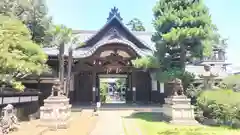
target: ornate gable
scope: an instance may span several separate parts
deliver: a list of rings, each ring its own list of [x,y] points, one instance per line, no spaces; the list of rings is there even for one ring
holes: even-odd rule
[[[117,29],[113,27],[114,28],[112,28],[103,36],[108,37],[109,37],[109,40],[114,39],[122,39],[122,36]]]
[[[121,40],[122,38],[123,37],[137,46],[138,48],[151,50],[151,48],[150,48],[142,42],[126,27],[125,26],[121,21],[122,19],[116,7],[114,7],[109,14],[108,20],[106,24],[95,34],[90,38],[83,43],[86,45],[77,48],[75,49],[81,48],[92,47],[96,44],[102,40],[106,40],[106,36],[109,40],[113,39],[116,39]]]

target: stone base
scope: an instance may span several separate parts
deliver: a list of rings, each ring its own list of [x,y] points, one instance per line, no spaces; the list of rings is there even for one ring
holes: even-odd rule
[[[41,123],[40,126],[44,126],[45,127],[61,129],[62,128],[68,128],[70,120],[71,109],[71,105],[69,104],[69,100],[67,97],[63,96],[51,96],[45,100],[44,101],[44,107],[43,105],[40,109],[40,119]]]
[[[69,128],[70,124],[70,120],[62,122],[58,121],[40,121],[42,122],[38,125],[41,127],[47,127],[51,129],[65,129]]]
[[[194,114],[194,108],[191,104],[189,99],[185,96],[173,96],[169,98],[166,98],[165,100],[167,104],[165,105],[164,106],[164,115],[165,115],[171,119],[170,123],[176,124],[187,125],[198,125],[198,123],[195,119]]]

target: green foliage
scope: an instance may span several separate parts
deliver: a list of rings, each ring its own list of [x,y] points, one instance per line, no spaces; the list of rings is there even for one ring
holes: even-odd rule
[[[119,89],[123,86],[124,86],[126,82],[126,78],[120,78],[116,80],[116,85],[117,89]]]
[[[158,68],[159,66],[159,62],[157,61],[155,57],[149,56],[145,56],[147,57],[136,58],[136,59],[131,61],[132,63],[135,68],[141,68],[145,69],[150,68]]]
[[[202,93],[199,97],[199,100],[203,99],[212,100],[216,101],[217,104],[240,104],[240,93],[232,91],[231,89],[225,90],[227,89],[222,89],[224,90],[207,90]]]
[[[52,23],[51,18],[47,16],[47,8],[45,0],[1,0],[0,3],[0,14],[6,15],[7,16],[14,17],[20,20],[30,29],[31,33],[31,39],[35,42],[40,45],[41,44],[46,46],[49,45],[52,40],[52,36],[48,33],[51,27],[52,27]]]
[[[145,27],[144,27],[142,22],[137,18],[134,18],[128,22],[127,25],[128,26],[129,26],[132,31],[145,31]]]
[[[190,97],[192,100],[190,101],[194,100],[201,94],[202,90],[200,87],[194,87],[193,84],[190,84],[188,88],[187,88],[185,92],[186,96]]]
[[[238,115],[240,110],[240,93],[235,92],[231,90],[227,90],[223,89],[224,90],[215,90],[205,91],[201,93],[197,100],[197,110],[202,111],[204,116],[208,118],[216,119],[219,123],[219,124],[232,126],[235,122],[239,122],[240,120]]]
[[[0,15],[0,49],[0,80],[3,82],[12,84],[15,88],[22,90],[23,88],[19,82],[16,82],[16,80],[23,78],[31,74],[35,74],[39,75],[43,72],[47,71],[48,69],[47,65],[45,65],[45,63],[47,59],[47,57],[40,47],[40,46],[36,44],[31,40],[31,36],[26,26],[20,21],[6,16]]]
[[[80,42],[79,42],[78,38],[73,36],[72,29],[65,27],[67,26],[61,25],[54,25],[54,27],[52,27],[49,33],[51,33],[50,35],[53,37],[52,42],[52,44],[48,46],[54,47],[58,47],[60,50],[60,46],[61,44],[65,45],[69,43],[70,44],[79,44],[79,46],[83,46],[85,44]]]
[[[162,72],[158,72],[157,75],[157,79],[161,82],[168,82],[174,79],[174,78],[178,78],[182,80],[183,86],[186,90],[187,89],[189,85],[193,82],[195,77],[194,74],[190,73],[191,72],[184,71],[178,68],[171,68]]]
[[[103,104],[106,100],[107,92],[108,88],[108,84],[105,82],[100,82],[100,99]]]
[[[217,39],[218,35],[216,32],[216,26],[212,22],[208,9],[204,4],[202,0],[177,0],[179,1],[173,0],[158,0],[153,10],[154,14],[154,25],[156,32],[153,36],[153,41],[155,41],[157,50],[158,56],[163,57],[167,56],[165,54],[169,53],[170,55],[168,60],[168,64],[169,62],[177,60],[184,71],[185,65],[189,58],[194,57],[200,57],[204,54],[205,55],[211,55],[213,45]],[[175,66],[180,66],[178,65],[172,64]],[[163,59],[162,57],[158,59]]]
[[[231,75],[227,77],[222,80],[221,84],[224,85],[225,85],[225,87],[229,89],[233,89],[235,91],[239,91],[240,89],[240,75]]]

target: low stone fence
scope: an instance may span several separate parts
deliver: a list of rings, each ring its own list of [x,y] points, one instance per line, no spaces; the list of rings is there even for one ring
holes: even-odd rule
[[[33,118],[34,117],[35,118],[39,117],[37,114],[39,110],[39,96],[41,93],[36,90],[26,90],[23,92],[17,92],[13,90],[15,89],[9,88],[5,88],[5,90],[2,90],[0,93],[0,111],[2,111],[3,107],[4,107],[8,104],[12,104],[14,107],[14,109],[15,113],[19,120],[28,120],[30,116],[34,114]]]

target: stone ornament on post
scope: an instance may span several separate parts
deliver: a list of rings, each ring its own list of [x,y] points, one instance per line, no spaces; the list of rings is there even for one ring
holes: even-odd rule
[[[48,98],[44,100],[44,107],[43,105],[40,109],[40,114],[41,126],[58,129],[61,128],[68,128],[70,119],[71,110],[71,106],[69,103],[69,98],[66,97],[63,93],[63,88],[59,79],[57,79],[54,84],[52,88],[52,94]]]
[[[183,90],[182,81],[183,80],[176,78],[172,81],[173,85],[173,91],[172,96],[180,96],[184,95],[183,91],[184,92]]]
[[[190,125],[194,125],[198,124],[194,117],[194,108],[191,104],[191,100],[184,95],[183,86],[182,87],[182,82],[180,79],[176,78],[172,81],[173,83],[173,89],[172,94],[169,98],[165,98],[164,112],[164,116],[165,115],[171,119],[170,123],[177,124]]]
[[[52,87],[52,91],[51,96],[63,96],[64,95],[63,92],[63,83],[62,85],[59,79],[58,79],[54,81],[54,85]]]

